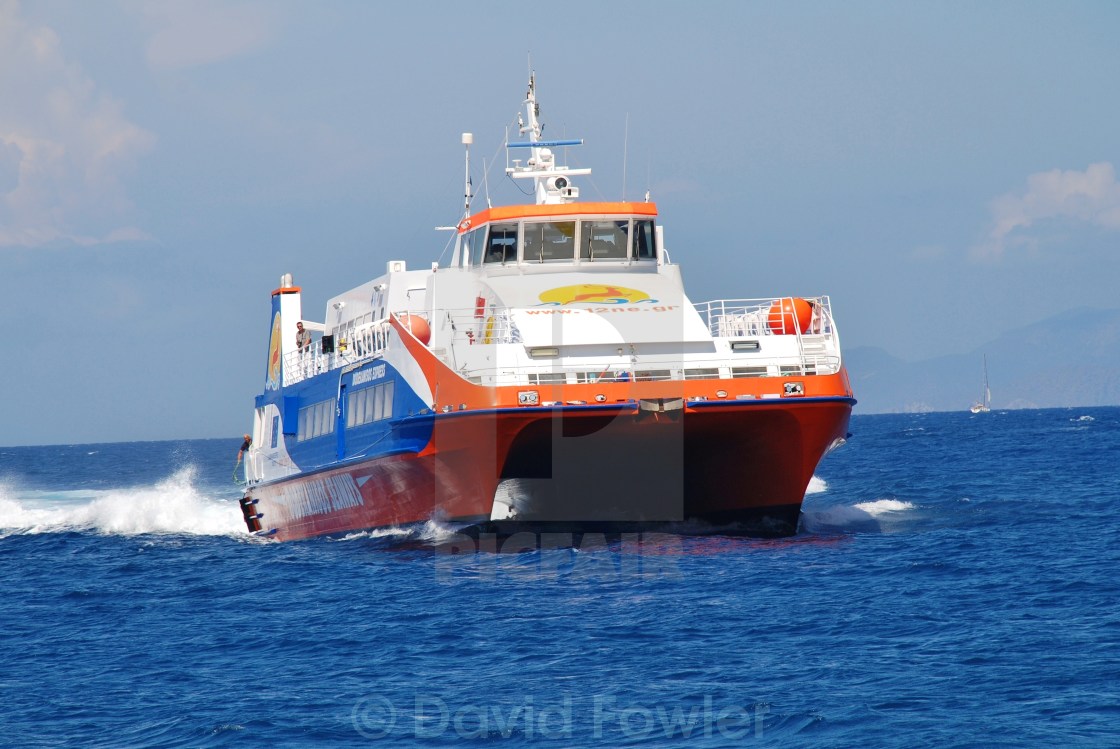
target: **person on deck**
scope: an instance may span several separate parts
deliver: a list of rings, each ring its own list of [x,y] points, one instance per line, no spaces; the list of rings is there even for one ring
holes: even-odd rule
[[[300,322],[297,322],[297,335],[296,339],[297,347],[302,354],[307,354],[310,350],[312,339],[310,331],[306,330],[305,329],[301,320]]]
[[[239,462],[242,459],[243,455],[250,447],[252,440],[249,434],[243,434],[244,440],[239,450],[237,457]]]
[[[296,339],[297,349],[299,353],[300,366],[303,371],[303,376],[309,376],[314,373],[310,354],[312,341],[311,332],[303,327],[302,320],[297,323],[297,334]]]

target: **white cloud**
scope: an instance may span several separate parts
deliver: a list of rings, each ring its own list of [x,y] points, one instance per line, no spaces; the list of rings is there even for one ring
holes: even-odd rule
[[[1112,163],[1102,162],[1089,165],[1084,172],[1055,170],[1029,175],[1025,193],[1008,193],[997,198],[991,203],[992,223],[987,242],[977,248],[978,254],[991,257],[1001,255],[1008,246],[1031,242],[1028,230],[1038,222],[1050,219],[1064,219],[1112,230],[1120,229],[1120,188]]]
[[[241,3],[236,5],[205,0],[164,0],[160,2],[145,2],[137,7],[156,27],[146,46],[147,61],[155,69],[180,69],[215,63],[245,54],[263,46],[274,35],[275,23],[270,10],[261,3]]]
[[[0,0],[0,215],[0,246],[36,246],[52,243],[95,244],[148,235],[128,224],[132,207],[122,181],[139,157],[153,146],[154,136],[126,119],[119,102],[100,91],[79,66],[65,59],[58,35],[48,27],[32,25],[22,18],[17,0]]]

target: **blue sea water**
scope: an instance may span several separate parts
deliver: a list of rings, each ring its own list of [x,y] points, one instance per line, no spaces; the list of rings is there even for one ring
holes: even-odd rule
[[[855,416],[850,442],[823,461],[806,497],[801,533],[781,540],[647,534],[530,551],[475,549],[454,531],[440,526],[280,544],[245,534],[230,473],[240,439],[0,448],[0,744],[13,747],[440,746],[455,742],[491,746],[841,747],[1116,746],[1120,743],[1120,407],[1066,410]]]

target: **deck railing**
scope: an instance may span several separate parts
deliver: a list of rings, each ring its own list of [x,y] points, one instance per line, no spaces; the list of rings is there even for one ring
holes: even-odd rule
[[[349,338],[342,338],[334,340],[334,350],[330,352],[322,352],[322,339],[315,339],[306,348],[287,353],[283,359],[285,385],[292,385],[317,374],[352,364],[378,356],[383,352],[388,344],[390,324],[386,321],[365,325],[352,332]]]
[[[444,324],[450,333],[451,345],[497,344],[522,343],[521,333],[513,319],[513,310],[509,308],[491,308],[483,312],[472,310],[441,310],[434,315],[433,328]]]
[[[757,337],[777,334],[782,328],[782,302],[793,298],[782,298],[727,300],[716,300],[694,304],[694,306],[705,322],[711,334],[716,337],[736,338],[741,337]],[[797,331],[803,335],[832,335],[833,323],[829,296],[801,298],[810,303],[812,310],[812,319],[807,329]]]
[[[644,357],[636,364],[619,363],[603,369],[603,373],[627,371],[634,379],[686,379],[703,377],[705,372],[722,369],[725,376],[740,377],[792,374],[832,373],[839,369],[840,361],[829,297],[805,297],[811,308],[811,318],[804,331],[796,324],[793,331],[797,344],[797,354],[775,356],[769,353],[755,363],[746,359],[702,361],[675,357],[662,360]],[[309,347],[289,353],[284,358],[284,384],[292,385],[317,374],[380,356],[388,345],[392,327],[387,320],[368,324],[351,333],[349,339],[336,340],[333,352],[323,352],[321,339],[314,340]],[[441,352],[463,346],[522,343],[522,336],[511,308],[489,308],[484,310],[472,309],[440,310],[431,314],[428,321],[434,336],[443,341]],[[760,299],[716,300],[693,305],[712,337],[734,339],[758,339],[783,333],[782,299]],[[517,368],[516,377],[553,376],[569,373],[582,383],[597,374],[579,366],[553,370],[546,361]],[[460,369],[461,374],[473,378],[494,373],[491,369],[477,372]]]
[[[541,386],[546,387],[551,384],[587,384],[633,381],[644,382],[655,381],[774,377],[796,377],[820,374],[834,374],[840,367],[840,356],[833,354],[807,354],[733,359],[724,358],[688,359],[681,357],[642,357],[636,362],[619,360],[594,369],[585,364],[534,363],[515,367],[489,366],[484,368],[459,370],[461,374],[471,380],[484,384]]]

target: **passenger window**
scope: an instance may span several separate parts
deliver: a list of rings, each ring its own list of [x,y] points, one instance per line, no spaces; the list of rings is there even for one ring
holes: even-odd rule
[[[575,256],[575,221],[566,222],[528,223],[524,224],[525,236],[525,251],[524,258],[526,262],[573,261]]]
[[[633,245],[634,251],[633,256],[637,259],[656,259],[656,250],[654,240],[654,222],[647,220],[635,220],[633,227]]]
[[[580,258],[589,261],[612,259],[615,260],[627,258],[626,237],[628,221],[583,221],[581,225]]]
[[[485,245],[486,247],[485,264],[515,262],[517,257],[517,224],[494,224],[490,229],[488,240]]]

